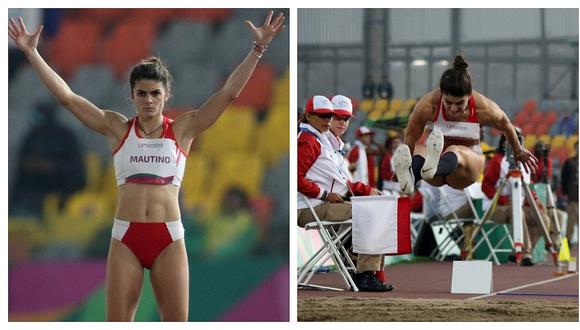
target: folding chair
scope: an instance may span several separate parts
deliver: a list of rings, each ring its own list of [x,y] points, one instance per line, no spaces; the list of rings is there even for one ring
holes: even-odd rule
[[[415,246],[415,244],[419,235],[419,232],[423,223],[425,222],[425,217],[423,212],[411,212],[411,220],[410,218],[411,224],[411,246]]]
[[[493,204],[488,208],[480,218],[479,214],[475,206],[474,200],[483,199],[484,196],[481,190],[481,183],[477,182],[472,185],[464,189],[464,191],[473,214],[475,218],[475,227],[474,234],[479,232],[481,238],[471,249],[467,259],[473,259],[473,253],[484,243],[490,252],[484,260],[488,260],[492,259],[496,265],[500,265],[500,263],[496,253],[506,253],[513,252],[514,247],[514,243],[509,233],[510,233],[507,224],[493,223],[493,221],[486,221],[486,224],[490,224],[490,228],[486,230],[483,226],[484,219],[487,219],[494,210]],[[491,241],[489,237],[499,229],[504,229],[504,234],[494,245]],[[500,248],[507,238],[510,248]],[[475,240],[476,236],[472,238]]]
[[[305,226],[306,231],[316,229],[320,235],[323,245],[298,271],[298,279],[297,283],[299,288],[313,288],[340,291],[346,291],[348,290],[333,287],[311,284],[310,281],[317,270],[331,258],[336,266],[349,290],[359,292],[348,270],[356,272],[356,268],[346,249],[342,244],[352,236],[352,220],[338,221],[321,221],[307,197],[301,194],[300,197],[304,199],[315,221],[310,223]]]
[[[424,202],[424,209],[430,210],[431,212],[426,211],[424,224],[431,227],[436,242],[436,246],[431,252],[430,257],[442,262],[448,255],[460,255],[461,251],[459,247],[464,239],[463,224],[467,221],[473,221],[473,219],[464,219],[457,216],[454,209],[451,205],[449,198],[442,187],[435,187],[422,182],[419,190],[423,196]],[[448,209],[447,213],[443,215],[442,209],[442,205]]]

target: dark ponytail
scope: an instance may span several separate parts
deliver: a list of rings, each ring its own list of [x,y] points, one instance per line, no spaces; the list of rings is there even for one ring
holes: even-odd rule
[[[442,75],[440,81],[440,89],[443,94],[448,94],[457,97],[462,97],[467,95],[471,95],[472,91],[471,77],[467,71],[468,64],[465,60],[462,54],[458,54],[454,59],[453,64],[453,68],[447,69]]]

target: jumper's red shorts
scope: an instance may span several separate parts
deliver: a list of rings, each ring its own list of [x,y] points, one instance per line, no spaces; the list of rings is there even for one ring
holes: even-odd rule
[[[150,269],[156,259],[166,247],[174,241],[178,240],[184,237],[184,229],[181,220],[166,222],[131,222],[115,219],[112,231],[112,237],[120,241],[127,246],[140,261],[143,267]]]

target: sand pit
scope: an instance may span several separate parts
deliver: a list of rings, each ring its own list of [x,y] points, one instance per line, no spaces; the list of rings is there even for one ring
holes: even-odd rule
[[[566,321],[578,322],[578,301],[559,301],[485,300],[468,301],[464,300],[440,299],[398,299],[339,297],[317,297],[298,299],[298,321],[442,321]]]

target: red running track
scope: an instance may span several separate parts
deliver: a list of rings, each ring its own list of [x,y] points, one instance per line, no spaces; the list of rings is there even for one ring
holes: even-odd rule
[[[578,273],[568,276],[557,277],[553,274],[558,270],[555,266],[547,265],[537,265],[530,267],[523,267],[512,264],[506,264],[499,266],[493,266],[493,292],[495,293],[531,284],[539,284],[507,292],[505,296],[503,294],[486,297],[480,297],[484,295],[460,294],[450,294],[451,284],[452,262],[439,262],[431,261],[429,262],[400,264],[386,267],[387,282],[395,284],[395,290],[391,292],[380,293],[318,290],[298,290],[298,299],[309,297],[332,297],[337,296],[397,298],[448,299],[461,299],[476,298],[480,299],[541,300],[551,300],[578,301]],[[345,288],[347,287],[338,273],[315,274],[310,283]],[[540,283],[552,279],[558,280],[546,283]]]

